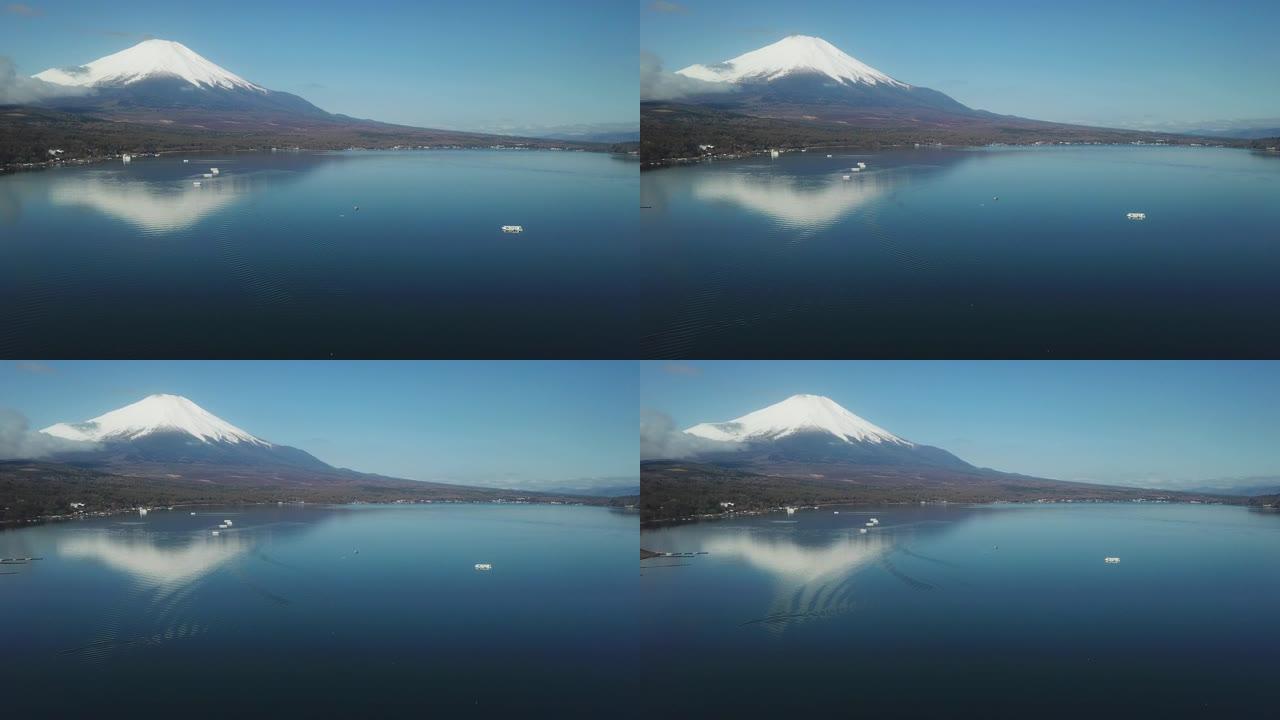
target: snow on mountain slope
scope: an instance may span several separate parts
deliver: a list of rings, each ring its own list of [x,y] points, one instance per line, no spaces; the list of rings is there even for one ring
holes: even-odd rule
[[[100,442],[133,440],[157,433],[185,433],[205,443],[247,444],[267,448],[273,447],[271,443],[262,440],[206,411],[187,398],[168,394],[157,394],[82,423],[59,423],[43,429],[43,433],[71,440]]]
[[[264,93],[269,91],[218,66],[180,43],[166,40],[152,39],[77,68],[53,68],[34,75],[36,79],[65,86],[96,87],[127,85],[153,78],[170,76],[180,78],[197,87],[249,90]]]
[[[847,442],[886,443],[912,447],[913,443],[900,438],[854,414],[828,398],[815,395],[795,395],[783,401],[728,422],[716,423],[704,423],[685,429],[685,433],[708,439],[726,442],[772,441],[804,432],[818,432],[831,434]]]
[[[733,83],[771,81],[796,73],[816,73],[825,75],[843,84],[886,85],[904,88],[911,87],[852,57],[821,38],[801,35],[792,35],[772,44],[721,63],[708,66],[696,64],[677,71],[680,75],[704,81]]]

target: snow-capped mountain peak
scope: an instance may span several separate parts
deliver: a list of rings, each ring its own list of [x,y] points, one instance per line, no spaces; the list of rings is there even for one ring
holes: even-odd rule
[[[134,440],[157,433],[183,433],[206,443],[246,444],[270,448],[272,444],[260,439],[208,412],[187,398],[178,395],[155,394],[134,403],[81,423],[59,423],[45,428],[40,432],[71,440],[98,442]]]
[[[35,75],[36,79],[64,86],[93,87],[122,86],[157,77],[177,77],[195,86],[204,88],[239,89],[267,93],[266,89],[254,84],[215,64],[178,42],[156,39],[150,39],[77,68],[51,68]]]
[[[746,82],[768,82],[797,73],[815,73],[827,76],[842,84],[886,85],[904,88],[911,87],[845,53],[822,38],[802,35],[792,35],[772,44],[721,63],[710,65],[695,64],[677,71],[681,75],[704,81],[737,83]]]
[[[795,395],[780,402],[728,422],[699,424],[684,430],[688,434],[724,442],[753,442],[777,440],[800,433],[827,433],[848,442],[888,443],[911,447],[912,443],[896,436],[847,410],[829,398],[816,395]]]

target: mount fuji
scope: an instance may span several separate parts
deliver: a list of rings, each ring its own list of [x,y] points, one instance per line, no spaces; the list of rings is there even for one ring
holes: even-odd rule
[[[1186,144],[1204,139],[1165,133],[1098,128],[1043,121],[974,109],[937,90],[909,84],[850,55],[823,38],[794,34],[771,44],[721,62],[689,65],[675,72],[671,83],[654,83],[665,91],[641,99],[641,162],[650,167],[702,157],[710,146],[719,155],[731,156],[771,149],[804,149],[823,146],[868,149],[942,143],[954,145],[1027,144],[1050,142],[1114,143],[1140,141]]]
[[[156,118],[172,119],[173,113],[202,112],[206,122],[215,124],[223,118],[208,113],[234,113],[278,120],[290,118],[314,121],[330,121],[337,118],[295,95],[273,91],[249,81],[221,67],[180,43],[167,40],[151,39],[77,67],[48,69],[35,75],[34,79],[60,86],[92,91],[68,96],[52,103],[58,107],[112,112],[144,118],[143,111],[154,113]]]
[[[977,112],[940,92],[902,82],[860,61],[821,38],[802,35],[792,35],[770,45],[714,65],[695,64],[679,70],[677,74],[697,80],[733,84],[738,91],[729,95],[720,94],[714,99],[723,103],[727,98],[735,105],[819,105],[890,109],[901,111],[934,111],[974,116]]]
[[[729,512],[764,512],[788,506],[858,503],[972,502],[1065,500],[1076,501],[1175,500],[1222,501],[1209,495],[1052,480],[977,467],[942,449],[908,440],[857,415],[825,396],[797,395],[729,421],[699,423],[682,431],[691,443],[672,443],[669,447],[696,447],[696,452],[678,459],[649,458],[641,461],[641,522],[712,517]]]
[[[549,502],[606,505],[612,500],[570,489],[521,490],[402,479],[332,466],[302,450],[266,440],[213,414],[186,397],[169,394],[156,394],[82,422],[59,422],[44,428],[39,432],[66,441],[65,448],[33,460],[0,459],[0,493],[7,500],[0,509],[0,520],[67,517],[68,502],[88,503],[88,512],[107,513],[131,508],[194,504],[261,503],[295,501],[331,503],[502,502]]]
[[[218,65],[177,41],[152,39],[79,66],[49,68],[27,81],[41,88],[36,99],[5,107],[0,121],[0,164],[55,164],[59,162],[168,151],[242,151],[276,147],[334,150],[351,148],[440,147],[482,148],[497,145],[526,148],[609,150],[608,144],[588,139],[527,137],[403,126],[327,112],[296,95],[267,88]],[[57,160],[49,160],[49,147],[64,151]]]
[[[803,394],[792,396],[782,401],[727,422],[697,424],[685,430],[686,434],[707,440],[733,444],[739,449],[713,454],[717,457],[739,464],[745,460],[779,462],[853,463],[867,465],[938,467],[973,471],[973,466],[942,449],[908,441],[856,415],[829,398],[816,395]]]
[[[185,397],[168,394],[156,394],[89,420],[77,423],[58,423],[45,428],[40,432],[67,440],[83,442],[92,449],[81,452],[68,453],[66,457],[82,462],[89,461],[117,463],[129,462],[230,465],[257,467],[281,467],[316,470],[334,470],[331,466],[296,448],[274,444],[253,435],[210,413]]]

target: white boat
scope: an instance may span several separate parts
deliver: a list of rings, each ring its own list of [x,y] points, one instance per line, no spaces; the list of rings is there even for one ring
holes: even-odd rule
[[[191,516],[195,516],[196,514],[195,512],[191,512],[190,514]]]
[[[826,156],[827,158],[831,158],[834,157],[830,154],[827,154]]]
[[[851,175],[842,175],[842,180],[847,181],[851,180]]]
[[[1146,214],[1142,212],[1130,212],[1125,216],[1130,220],[1146,220]]]
[[[874,518],[870,518],[870,522],[874,524],[878,524],[879,522],[879,520],[878,519],[873,517]]]
[[[790,515],[794,515],[796,511],[796,507],[786,507],[785,509],[787,514]]]
[[[189,163],[189,159],[184,159],[183,162],[185,164]]]
[[[524,231],[523,226],[519,225],[505,225],[501,227],[502,232],[507,233],[521,233]]]
[[[778,150],[774,150],[772,149],[771,148],[770,153],[771,158],[778,158],[780,154]]]
[[[214,167],[216,168],[211,168],[210,171],[211,175],[216,175],[220,174],[220,172],[219,168]]]
[[[232,520],[226,519],[222,522],[229,527],[233,525],[233,524]]]
[[[837,515],[840,514],[839,511],[833,511],[833,514]]]
[[[866,527],[871,528],[869,527],[874,527],[876,523],[870,522],[866,522],[865,525]]]
[[[860,528],[860,534],[865,534],[867,533],[867,529],[866,528],[862,528],[861,530]]]
[[[476,563],[473,568],[478,571],[487,571],[492,569],[492,564],[488,563]]]
[[[132,159],[132,156],[128,154],[124,154],[123,156],[122,154],[122,161],[125,163],[130,163]]]
[[[202,177],[207,179],[212,178],[215,176],[211,173],[204,173],[203,172]]]
[[[219,536],[220,534],[221,533],[217,530],[213,530],[212,533],[213,536]]]
[[[1121,561],[1119,557],[1106,557],[1104,559],[1105,563],[1110,564],[1117,564]]]
[[[865,169],[867,166],[865,162],[858,162],[856,166],[860,169]]]
[[[201,181],[194,181],[193,184],[194,187],[201,187],[202,184]]]

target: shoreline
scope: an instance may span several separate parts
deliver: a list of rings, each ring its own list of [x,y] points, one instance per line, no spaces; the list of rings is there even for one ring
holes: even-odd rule
[[[189,510],[199,508],[253,507],[273,506],[311,506],[337,508],[370,505],[387,506],[400,505],[553,505],[579,507],[600,507],[608,509],[626,509],[610,505],[611,498],[600,498],[601,502],[592,502],[567,500],[535,500],[525,499],[503,500],[423,500],[380,502],[355,501],[346,503],[334,503],[294,501],[221,503],[184,503],[144,508],[149,512],[164,512]],[[139,506],[60,515],[48,515],[25,519],[0,520],[0,532],[25,526],[103,518],[139,513]]]
[[[575,147],[504,147],[476,146],[402,147],[388,147],[308,148],[260,148],[217,150],[219,154],[270,154],[274,153],[313,154],[351,152],[422,152],[445,151],[535,152],[563,152],[594,153],[619,156],[624,159],[637,160],[636,155],[613,150],[608,147],[595,148]],[[81,158],[48,160],[38,163],[19,163],[0,165],[0,176],[19,173],[44,171],[66,167],[86,166],[118,161],[126,154],[133,158],[158,158],[175,155],[179,156],[214,151],[197,148],[170,151],[126,153]]]
[[[975,145],[936,143],[920,143],[879,146],[873,148],[846,144],[770,148],[751,150],[733,153],[711,154],[687,157],[666,158],[656,161],[641,161],[641,171],[646,172],[723,161],[741,160],[769,155],[774,149],[781,155],[833,150],[854,151],[871,154],[903,150],[969,150],[1007,148],[1011,149],[1061,147],[1161,147],[1229,149],[1276,154],[1280,151],[1254,148],[1242,145],[1225,144],[1221,142],[1209,143],[1125,142],[1104,143],[1100,142],[1048,141],[1025,143],[994,143]]]
[[[1077,500],[1073,499],[1053,500],[1038,499],[1029,501],[1009,500],[996,500],[978,503],[972,502],[928,501],[910,502],[865,502],[847,501],[790,506],[797,510],[819,510],[835,507],[865,507],[869,508],[932,505],[952,505],[962,507],[982,507],[1000,505],[1056,505],[1113,504],[1147,504],[1233,506],[1258,509],[1250,504],[1248,497],[1234,498],[1237,502],[1231,502],[1224,499],[1212,501],[1171,499],[1089,500]],[[784,505],[760,510],[746,510],[723,513],[658,519],[641,520],[640,530],[653,529],[661,526],[720,521],[741,517],[755,517],[785,511],[789,506]]]

